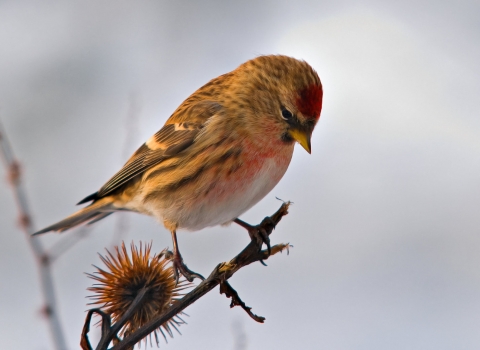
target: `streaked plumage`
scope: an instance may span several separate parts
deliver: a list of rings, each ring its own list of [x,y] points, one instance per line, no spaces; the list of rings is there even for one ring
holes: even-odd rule
[[[96,221],[118,210],[128,210],[154,216],[173,232],[178,228],[195,230],[230,222],[249,209],[271,191],[284,174],[291,160],[295,140],[310,152],[310,135],[320,115],[323,93],[321,83],[316,73],[306,62],[283,56],[261,56],[243,64],[233,71],[215,78],[195,92],[180,105],[167,121],[164,127],[139,148],[119,172],[112,177],[99,191],[85,198],[79,204],[94,201],[90,205],[62,221],[37,232],[63,231],[82,223]]]

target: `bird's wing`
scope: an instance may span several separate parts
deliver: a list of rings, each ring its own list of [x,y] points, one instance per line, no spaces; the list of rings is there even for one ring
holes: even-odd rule
[[[188,103],[188,99],[169,119],[164,126],[136,151],[119,172],[118,172],[97,192],[83,199],[78,204],[85,203],[92,200],[96,200],[110,194],[118,188],[149,169],[157,165],[164,160],[173,157],[193,144],[196,136],[210,118],[221,111],[222,106],[216,102],[210,101],[204,101]]]

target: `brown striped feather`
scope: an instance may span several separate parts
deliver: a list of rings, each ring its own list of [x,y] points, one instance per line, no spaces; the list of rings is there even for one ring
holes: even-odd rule
[[[211,101],[203,101],[187,105],[184,110],[177,110],[162,128],[135,152],[120,171],[115,174],[98,192],[95,199],[99,199],[108,195],[138,176],[155,167],[167,159],[175,156],[192,145],[196,137],[203,127],[204,123],[216,113],[220,111],[221,107],[218,103]]]

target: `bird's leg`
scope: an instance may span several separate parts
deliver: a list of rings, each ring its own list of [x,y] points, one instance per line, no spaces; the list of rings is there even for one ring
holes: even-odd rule
[[[205,278],[201,275],[189,269],[185,264],[179,250],[177,241],[176,230],[171,230],[173,245],[174,250],[172,260],[174,271],[176,283],[178,284],[179,276],[181,274],[191,283],[195,277],[204,280]]]
[[[271,248],[269,236],[275,227],[275,222],[269,217],[265,217],[259,225],[254,226],[247,223],[237,218],[233,220],[233,221],[247,230],[252,240],[257,240],[266,244],[269,256],[271,253]]]

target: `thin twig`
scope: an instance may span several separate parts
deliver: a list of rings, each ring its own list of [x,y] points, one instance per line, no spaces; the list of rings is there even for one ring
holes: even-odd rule
[[[66,350],[66,345],[61,325],[56,308],[56,301],[53,281],[51,269],[51,260],[49,256],[46,252],[38,237],[32,237],[31,235],[34,231],[27,198],[26,193],[21,181],[22,174],[20,165],[14,155],[3,128],[0,122],[0,152],[4,161],[8,174],[9,181],[12,187],[19,212],[19,222],[37,262],[40,279],[41,290],[43,295],[44,305],[44,314],[48,321],[51,334],[55,349],[60,350]]]
[[[246,306],[246,305],[241,299],[238,293],[228,282],[229,281],[222,281],[220,284],[220,294],[225,294],[227,298],[231,298],[232,299],[230,307],[232,308],[236,306],[241,306],[247,313],[251,318],[260,323],[264,323],[265,319],[264,317],[255,315],[251,311],[251,307]]]
[[[109,315],[108,315],[100,309],[96,308],[88,311],[82,332],[81,337],[81,341],[80,343],[82,350],[93,350],[90,343],[88,336],[90,329],[91,319],[94,313],[96,313],[102,317],[102,323],[101,321],[102,329],[102,337],[109,332],[111,323],[111,319]]]
[[[48,249],[48,254],[52,263],[58,259],[62,255],[71,248],[79,242],[88,236],[90,232],[90,226],[81,226],[74,234],[62,236],[59,240]]]
[[[140,106],[139,105],[137,96],[135,94],[131,94],[129,98],[129,104],[125,122],[125,136],[122,153],[122,162],[129,158],[134,148],[137,140]],[[131,218],[124,213],[120,212],[115,215],[116,217],[115,227],[113,236],[111,246],[117,245],[128,233],[130,229],[130,224]]]
[[[237,272],[241,268],[258,261],[268,259],[269,255],[267,250],[261,250],[263,242],[259,239],[254,239],[235,257],[227,263],[221,263],[217,265],[208,278],[201,282],[197,287],[175,303],[162,314],[156,317],[134,332],[126,337],[110,350],[126,350],[131,348],[142,339],[189,306],[217,286],[225,282]],[[279,210],[274,214],[270,218],[274,225],[273,226],[277,225],[281,218],[288,213],[288,208],[291,202],[287,202],[282,204]],[[286,249],[291,245],[288,244],[280,244],[272,247],[271,256]],[[266,231],[268,235],[272,232],[273,228]],[[96,350],[105,350],[101,349]]]
[[[118,333],[120,330],[142,304],[142,300],[147,292],[147,288],[142,288],[135,298],[130,306],[123,316],[113,325],[111,327],[111,321],[110,317],[100,310],[96,309],[90,310],[87,315],[81,338],[81,345],[83,350],[92,350],[88,337],[89,327],[92,315],[94,312],[100,314],[102,317],[102,336],[95,350],[100,350],[107,349],[108,345],[115,339],[118,339]]]

